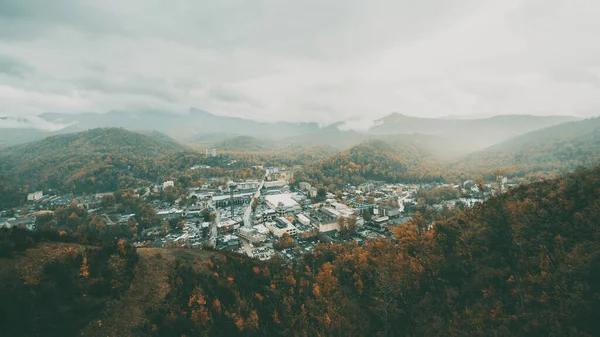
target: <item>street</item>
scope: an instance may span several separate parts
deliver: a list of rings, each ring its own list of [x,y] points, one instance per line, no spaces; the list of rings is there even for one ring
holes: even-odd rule
[[[212,223],[211,221],[210,238],[209,244],[216,248],[217,230],[217,225],[220,221],[220,213],[218,209],[215,209],[216,216],[214,221]]]
[[[248,226],[248,227],[252,226],[252,201],[247,208],[244,214],[243,220],[244,226]],[[266,178],[269,172],[268,169],[267,169],[259,186],[254,196],[252,197],[258,199],[260,196],[261,192],[260,192],[264,184]]]

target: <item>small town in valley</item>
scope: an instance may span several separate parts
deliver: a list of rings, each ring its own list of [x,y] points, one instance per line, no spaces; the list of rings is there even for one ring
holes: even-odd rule
[[[154,225],[136,226],[145,216],[123,205],[128,202],[115,194],[123,191],[76,195],[55,193],[51,191],[38,191],[27,194],[27,203],[19,207],[0,211],[0,227],[19,226],[34,230],[49,213],[75,206],[102,218],[106,227],[136,228],[129,241],[137,247],[154,247],[228,250],[266,261],[276,255],[286,260],[293,260],[312,250],[316,244],[354,242],[360,246],[367,240],[393,236],[393,229],[408,222],[417,211],[429,216],[428,222],[433,223],[438,215],[456,209],[465,209],[496,193],[502,193],[514,185],[507,178],[500,176],[496,181],[483,184],[468,180],[459,185],[433,183],[425,184],[388,183],[380,181],[367,181],[357,186],[347,185],[344,189],[331,192],[322,187],[318,188],[305,181],[295,182],[293,169],[285,167],[253,167],[258,173],[257,179],[233,180],[216,177],[207,179],[207,183],[200,186],[181,188],[178,178],[127,191],[128,196],[148,205],[155,220]],[[206,150],[206,157],[216,156],[216,149]],[[208,169],[208,165],[194,165],[191,170]]]

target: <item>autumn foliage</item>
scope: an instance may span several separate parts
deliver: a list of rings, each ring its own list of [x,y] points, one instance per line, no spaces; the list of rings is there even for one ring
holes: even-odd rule
[[[265,263],[235,255],[217,256],[200,271],[180,263],[174,272],[172,292],[168,296],[168,310],[155,312],[146,333],[156,336],[205,335],[218,336],[484,336],[597,336],[600,332],[597,316],[600,304],[600,168],[581,170],[559,179],[521,187],[447,220],[438,221],[432,228],[421,216],[396,230],[394,238],[367,242],[363,247],[353,244],[320,246],[292,266],[277,258]],[[197,301],[200,292],[203,300]]]

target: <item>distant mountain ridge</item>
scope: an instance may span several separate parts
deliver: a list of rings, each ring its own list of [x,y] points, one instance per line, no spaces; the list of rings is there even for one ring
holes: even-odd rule
[[[50,125],[69,125],[55,132],[37,130],[31,127],[23,129],[5,129],[0,138],[0,147],[40,139],[52,135],[86,130],[101,127],[121,127],[133,131],[153,130],[163,133],[185,144],[195,144],[197,148],[212,147],[226,151],[257,151],[276,148],[328,145],[341,150],[347,149],[369,139],[380,139],[399,136],[410,136],[438,155],[444,157],[456,157],[482,150],[488,147],[532,131],[566,122],[577,120],[576,116],[564,116],[503,115],[477,119],[428,118],[415,117],[397,113],[393,113],[365,125],[358,131],[347,127],[351,124],[356,126],[357,121],[339,122],[321,128],[317,123],[262,122],[236,117],[221,116],[193,108],[186,114],[171,114],[159,111],[151,111],[140,113],[121,111],[112,111],[104,114],[96,113],[71,114],[53,113],[45,113],[36,118]],[[238,140],[243,136],[256,138],[248,144]],[[235,144],[240,144],[239,148],[235,149]]]
[[[143,129],[160,131],[169,135],[184,138],[193,138],[195,134],[210,133],[227,133],[254,136],[266,134],[275,137],[280,137],[316,131],[320,128],[317,123],[292,123],[284,122],[268,123],[235,117],[219,116],[197,109],[193,108],[186,114],[173,114],[153,111],[141,113],[113,111],[104,114],[88,113],[73,115],[54,113],[47,113],[40,115],[40,118],[53,123],[59,122],[73,124],[85,129],[97,127],[121,127],[133,130]]]
[[[556,174],[570,171],[580,166],[589,167],[600,164],[600,117],[588,119],[561,124],[530,132],[507,141],[496,144],[482,151],[471,154],[461,160],[461,165],[472,167],[494,167],[512,171],[516,174],[531,171],[532,169],[555,173]]]

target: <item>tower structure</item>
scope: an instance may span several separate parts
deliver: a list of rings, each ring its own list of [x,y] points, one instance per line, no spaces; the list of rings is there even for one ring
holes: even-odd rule
[[[234,193],[237,188],[237,185],[233,182],[229,182],[228,185],[230,196],[230,205],[231,215],[233,218],[234,214]]]

